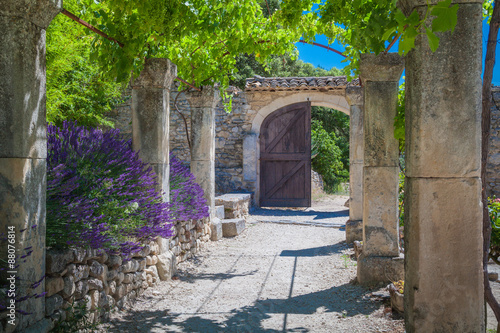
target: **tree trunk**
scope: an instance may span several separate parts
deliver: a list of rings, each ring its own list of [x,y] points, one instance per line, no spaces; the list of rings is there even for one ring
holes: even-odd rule
[[[500,333],[500,305],[495,298],[490,287],[488,276],[488,268],[489,250],[491,235],[491,223],[488,211],[488,201],[486,191],[486,171],[488,156],[490,132],[491,114],[491,85],[496,52],[497,38],[500,22],[500,0],[495,0],[494,4],[494,8],[491,20],[486,53],[485,66],[482,91],[482,150],[481,167],[482,189],[483,213],[483,234],[484,240],[483,251],[484,291],[486,301],[492,309],[498,322],[497,329]]]

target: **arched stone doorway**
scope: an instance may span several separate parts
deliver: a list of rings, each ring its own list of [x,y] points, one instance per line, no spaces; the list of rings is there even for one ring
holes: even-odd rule
[[[348,86],[357,86],[359,82],[353,81],[349,83],[344,79],[340,84],[333,87],[320,89],[317,85],[302,87],[300,91],[277,87],[269,87],[253,88],[247,82],[247,88],[245,92],[246,98],[250,108],[256,112],[252,122],[251,131],[245,135],[243,143],[243,172],[246,181],[255,181],[255,198],[260,198],[261,194],[261,187],[260,183],[261,171],[261,146],[260,142],[262,134],[261,130],[264,120],[274,112],[286,106],[298,103],[308,102],[313,106],[322,106],[338,110],[350,116],[350,106],[346,98],[345,88]],[[357,134],[353,138],[362,142],[362,135]],[[351,148],[358,145],[351,142]],[[281,78],[284,80],[295,78]],[[255,200],[257,205],[259,200]]]

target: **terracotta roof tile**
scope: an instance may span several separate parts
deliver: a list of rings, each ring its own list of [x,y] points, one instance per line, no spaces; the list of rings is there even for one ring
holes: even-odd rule
[[[348,82],[345,76],[334,77],[330,76],[322,77],[274,77],[268,78],[256,75],[252,78],[247,78],[245,89],[247,91],[268,91],[291,90],[336,90],[350,86],[359,86],[359,79],[354,79],[350,82]]]

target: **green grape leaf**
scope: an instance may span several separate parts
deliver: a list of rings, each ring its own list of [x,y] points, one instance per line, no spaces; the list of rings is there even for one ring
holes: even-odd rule
[[[437,49],[439,45],[439,38],[428,28],[426,28],[426,34],[428,38],[429,45],[433,53],[434,52],[437,50]]]
[[[451,0],[445,0],[440,2],[433,7],[431,11],[431,15],[436,16],[432,22],[432,32],[444,32],[450,30],[453,32],[455,27],[457,23],[457,14],[459,6],[456,4],[450,7],[451,3]]]

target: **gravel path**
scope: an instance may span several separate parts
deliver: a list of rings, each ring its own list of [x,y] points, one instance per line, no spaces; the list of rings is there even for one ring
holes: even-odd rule
[[[180,264],[177,279],[169,282],[160,282],[154,289],[150,288],[137,301],[134,308],[112,313],[111,322],[101,327],[108,332],[350,332],[404,332],[402,319],[389,310],[384,291],[367,289],[351,282],[356,276],[355,262],[351,261],[352,250],[345,245],[345,234],[342,228],[257,222],[264,214],[256,212],[247,224],[247,229],[237,237],[211,243],[194,259]],[[332,219],[331,224],[341,224],[342,214],[326,218],[314,218],[322,214],[298,214],[297,219],[287,210],[280,216],[273,214],[272,218],[302,222]],[[329,202],[330,209],[345,210],[344,199],[339,205]],[[315,210],[320,212],[324,210],[316,205]]]

